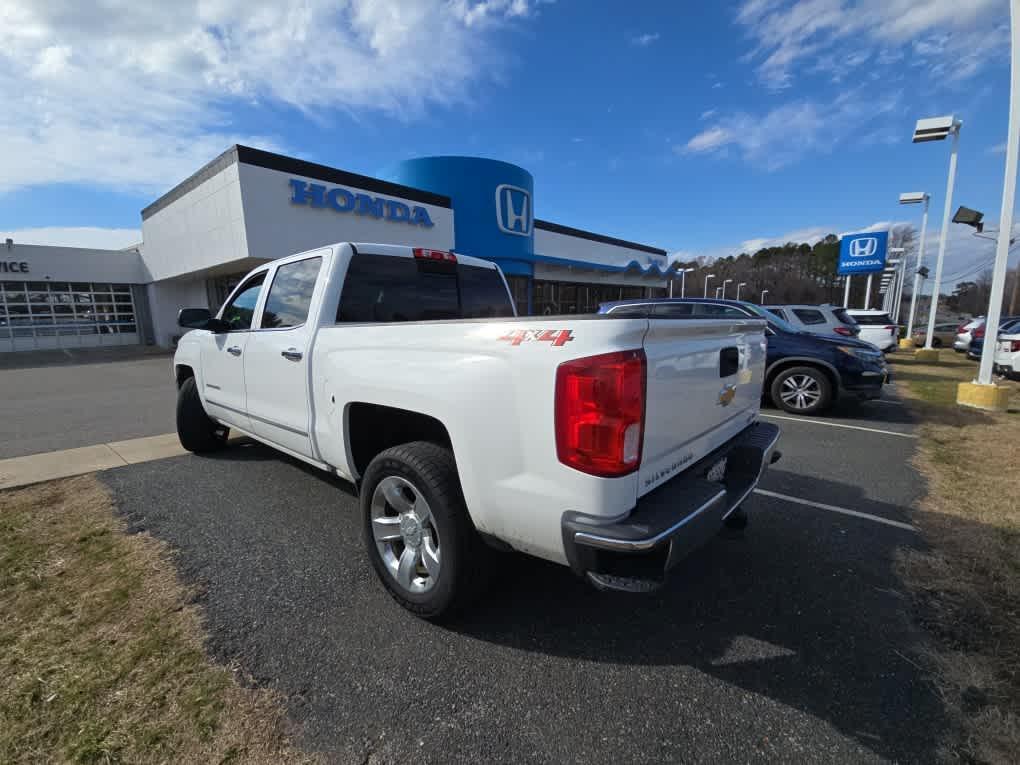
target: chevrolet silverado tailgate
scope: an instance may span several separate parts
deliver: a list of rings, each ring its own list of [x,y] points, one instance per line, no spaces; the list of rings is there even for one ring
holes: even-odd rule
[[[647,365],[646,409],[638,494],[642,495],[671,478],[734,436],[757,418],[761,400],[766,351],[763,321],[755,319],[718,319],[698,320],[650,319],[644,342]]]

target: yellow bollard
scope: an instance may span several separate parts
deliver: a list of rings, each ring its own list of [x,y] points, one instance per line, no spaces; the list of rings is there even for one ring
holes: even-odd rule
[[[989,411],[1004,412],[1008,410],[1010,391],[1007,387],[994,384],[983,384],[975,382],[965,382],[958,385],[957,403],[960,405]]]
[[[918,361],[929,363],[938,363],[940,358],[939,349],[918,348],[914,354],[914,358]]]
[[[899,349],[912,349],[916,346],[912,338],[901,338],[898,343]]]

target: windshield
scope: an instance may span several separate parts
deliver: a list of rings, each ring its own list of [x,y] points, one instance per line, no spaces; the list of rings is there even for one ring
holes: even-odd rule
[[[784,332],[793,333],[800,331],[784,320],[772,313],[756,305],[749,303],[742,303],[742,306],[758,316],[766,320],[772,327]]]

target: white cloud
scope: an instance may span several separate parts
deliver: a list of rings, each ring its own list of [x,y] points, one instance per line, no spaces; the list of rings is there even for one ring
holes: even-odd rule
[[[911,45],[910,64],[927,67],[936,78],[965,79],[979,71],[986,62],[998,54],[1008,41],[1008,4],[1005,0],[806,0],[745,0],[735,18],[757,45],[748,57],[759,61],[758,74],[769,87],[780,90],[790,86],[799,63],[815,60],[815,70],[829,71],[837,82],[868,61],[889,66],[901,57],[903,45]]]
[[[122,249],[143,241],[140,229],[86,227],[42,227],[35,228],[0,232],[0,241],[10,237],[17,244],[28,244],[106,249]]]
[[[856,116],[866,109],[872,118],[892,111],[898,106],[900,94],[891,92],[877,99],[859,89],[841,93],[832,101],[824,104],[808,100],[794,101],[759,114],[739,112],[724,116],[674,150],[677,154],[723,153],[731,146],[737,149],[742,158],[750,164],[768,171],[774,171],[794,163],[810,153],[829,153],[838,144],[854,135],[853,128],[857,123]],[[881,134],[860,136],[861,141],[875,142],[883,139]]]
[[[638,35],[632,36],[630,40],[632,44],[642,47],[646,47],[660,39],[660,33],[645,33]]]
[[[707,120],[712,118],[718,113],[716,109],[709,109],[702,112],[700,116],[700,120]]]
[[[31,185],[79,183],[152,193],[167,189],[236,141],[280,149],[280,142],[230,123],[229,107],[267,102],[318,116],[331,109],[378,110],[402,119],[417,117],[429,104],[454,104],[468,101],[471,84],[499,73],[501,59],[490,38],[493,26],[532,15],[539,0],[341,0],[306,0],[299,4],[254,0],[209,0],[199,3],[110,0],[101,4],[7,0],[0,11],[5,40],[0,49],[0,91],[5,95],[0,117],[0,145],[5,149],[0,192]]]

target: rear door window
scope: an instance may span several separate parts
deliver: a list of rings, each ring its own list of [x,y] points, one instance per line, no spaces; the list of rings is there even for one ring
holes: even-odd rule
[[[261,328],[288,328],[303,325],[307,319],[313,293],[322,261],[320,256],[281,265],[277,269],[268,293],[260,324]]]
[[[631,305],[615,307],[610,311],[608,315],[619,318],[623,317],[628,318],[644,318],[648,317],[651,307],[645,303],[638,305]]]
[[[728,318],[747,318],[745,313],[731,306],[717,304],[695,303],[693,317],[698,318],[721,317]]]
[[[694,304],[676,303],[657,304],[651,317],[659,319],[688,319],[693,317],[694,311]]]
[[[824,315],[821,311],[812,309],[792,309],[792,311],[799,321],[805,325],[813,325],[826,324],[826,320]]]

